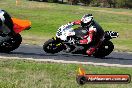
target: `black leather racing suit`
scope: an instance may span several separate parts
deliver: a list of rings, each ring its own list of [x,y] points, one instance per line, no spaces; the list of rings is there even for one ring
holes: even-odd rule
[[[13,28],[13,23],[10,15],[4,10],[0,10],[0,46],[4,41],[8,41],[13,33],[14,33]]]

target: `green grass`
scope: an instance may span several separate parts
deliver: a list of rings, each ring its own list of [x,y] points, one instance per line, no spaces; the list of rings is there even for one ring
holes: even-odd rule
[[[57,29],[60,25],[79,19],[85,14],[88,13],[92,13],[97,21],[98,22],[100,23],[105,30],[110,30],[117,31],[120,33],[120,37],[116,39],[113,40],[116,49],[120,49],[126,51],[132,51],[132,34],[131,36],[132,30],[132,10],[121,9],[101,8],[92,7],[74,6],[58,4],[50,3],[44,3],[21,0],[20,5],[16,6],[15,4],[15,0],[0,0],[0,3],[1,9],[5,9],[7,11],[14,17],[23,19],[27,19],[31,20],[32,24],[32,29],[28,31],[23,32],[22,35],[24,37],[23,41],[27,39],[29,43],[40,42],[44,42],[42,41],[56,35],[55,34]],[[77,70],[79,66],[75,64],[65,64],[42,62],[38,62],[22,60],[13,60],[1,59],[0,62],[0,88],[131,88],[132,84],[132,83],[128,84],[89,84],[82,86],[78,85],[76,82],[75,77],[76,79]],[[85,68],[87,73],[104,74],[128,74],[132,75],[132,68],[107,67],[99,66],[87,65],[83,65],[83,68]]]
[[[132,51],[132,34],[131,36],[132,30],[132,10],[130,9],[120,9],[106,8],[88,7],[79,6],[75,6],[60,4],[51,3],[37,2],[24,0],[20,0],[20,5],[16,6],[15,3],[15,1],[9,0],[0,0],[0,4],[1,8],[6,10],[14,17],[18,18],[27,19],[31,20],[32,24],[32,28],[30,31],[26,31],[21,34],[24,36],[24,39],[28,38],[29,36],[32,41],[32,37],[35,38],[36,36],[36,40],[33,41],[36,42],[41,41],[43,40],[42,39],[46,39],[50,38],[55,35],[56,32],[58,27],[63,24],[65,24],[71,21],[73,21],[77,19],[80,19],[83,15],[87,13],[91,13],[93,14],[96,21],[101,24],[104,29],[105,30],[109,30],[118,31],[120,35],[120,37],[116,39],[113,40],[114,43],[116,47],[114,48],[116,49],[126,51]]]
[[[23,60],[14,60],[4,59],[0,59],[0,88],[131,88],[132,84],[132,83],[126,84],[88,84],[81,86],[76,83],[76,79],[77,71],[79,67],[79,65],[75,64],[64,64],[54,63],[42,62],[38,62]],[[82,66],[86,71],[87,73],[100,74],[128,74],[132,75],[132,68],[122,68],[116,67],[118,68],[112,67],[95,66],[91,65],[82,65]]]

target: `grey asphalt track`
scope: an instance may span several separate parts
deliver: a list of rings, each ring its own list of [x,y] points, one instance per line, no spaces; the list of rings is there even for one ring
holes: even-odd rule
[[[42,46],[32,45],[22,45],[17,49],[8,54],[2,53],[0,55],[2,59],[2,57],[6,57],[10,58],[13,57],[22,58],[26,59],[31,58],[35,60],[44,61],[48,61],[46,60],[53,62],[51,61],[55,62],[59,62],[59,60],[62,64],[63,62],[66,63],[79,63],[86,64],[101,65],[112,66],[127,67],[132,67],[132,53],[124,53],[114,52],[112,53],[108,56],[104,58],[97,58],[80,55],[74,54],[63,53],[63,52],[55,54],[48,54],[43,51]]]

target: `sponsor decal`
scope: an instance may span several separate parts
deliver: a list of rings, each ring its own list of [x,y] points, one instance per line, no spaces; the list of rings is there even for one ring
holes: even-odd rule
[[[83,68],[79,68],[76,80],[78,84],[82,85],[88,83],[97,83],[95,84],[100,83],[98,84],[105,83],[130,83],[131,79],[131,76],[128,74],[86,74],[84,69]]]

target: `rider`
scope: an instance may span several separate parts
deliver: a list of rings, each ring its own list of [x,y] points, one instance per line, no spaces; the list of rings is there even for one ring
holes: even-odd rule
[[[95,21],[93,19],[93,15],[91,14],[87,14],[83,16],[81,20],[78,20],[73,22],[67,23],[71,26],[76,25],[81,25],[81,27],[85,28],[87,31],[87,35],[84,36],[82,40],[79,41],[79,44],[88,44],[92,43],[92,45],[88,50],[87,48],[86,52],[88,55],[89,56],[90,56],[94,53],[96,49],[100,44],[103,39],[104,31],[100,25]]]
[[[10,38],[10,36],[14,33],[13,28],[13,22],[10,15],[4,10],[0,10],[0,44],[4,42],[4,41],[8,41]]]

